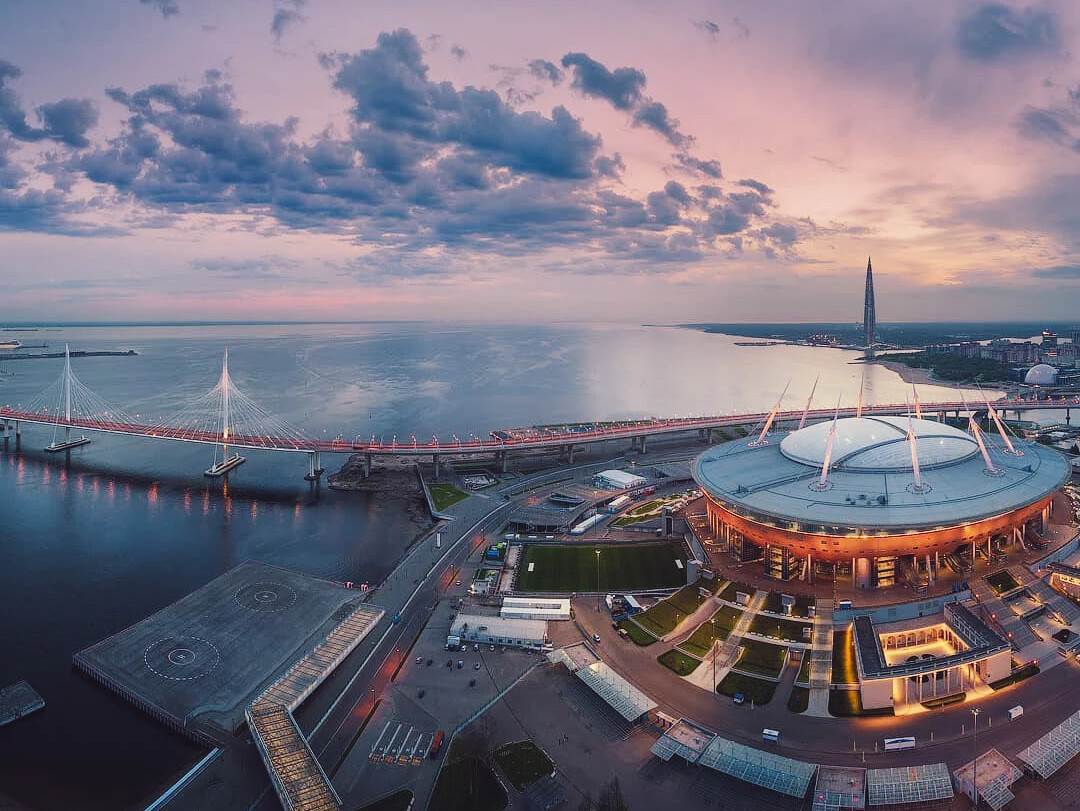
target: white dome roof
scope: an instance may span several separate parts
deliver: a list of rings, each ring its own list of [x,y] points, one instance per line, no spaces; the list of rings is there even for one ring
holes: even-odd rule
[[[910,470],[912,466],[907,436],[909,421],[908,417],[862,417],[837,420],[831,464],[849,470],[876,471]],[[935,421],[911,418],[910,423],[915,435],[920,467],[933,467],[961,461],[978,453],[978,446],[974,439],[963,431]],[[817,467],[823,464],[832,420],[804,428],[785,437],[780,444],[781,453],[794,461]]]
[[[1025,384],[1040,386],[1051,386],[1057,383],[1058,372],[1056,368],[1047,364],[1038,364],[1031,368],[1026,374],[1024,380]]]

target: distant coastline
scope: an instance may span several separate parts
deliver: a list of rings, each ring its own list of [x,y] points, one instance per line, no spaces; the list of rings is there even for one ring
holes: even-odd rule
[[[899,375],[902,380],[906,383],[917,385],[929,385],[933,384],[946,385],[951,385],[950,381],[945,381],[937,379],[929,369],[915,368],[893,361],[875,359],[863,361],[867,364],[879,365]]]

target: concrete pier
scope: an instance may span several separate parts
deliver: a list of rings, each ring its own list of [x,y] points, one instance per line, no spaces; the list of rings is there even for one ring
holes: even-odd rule
[[[78,669],[177,731],[207,746],[237,732],[245,720],[245,710],[261,693],[310,652],[362,604],[362,596],[337,584],[249,560],[153,615],[76,654],[73,662]]]

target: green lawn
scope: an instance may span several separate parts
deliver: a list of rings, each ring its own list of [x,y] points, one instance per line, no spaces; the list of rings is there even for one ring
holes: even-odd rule
[[[770,677],[780,677],[785,660],[786,648],[771,644],[757,641],[744,639],[741,643],[742,653],[733,666],[741,670]]]
[[[792,690],[787,703],[788,708],[791,712],[798,713],[805,712],[808,707],[809,699],[809,688],[795,686]]]
[[[808,682],[812,656],[811,650],[807,649],[803,653],[798,674],[797,673],[796,681],[801,682]]]
[[[777,684],[773,682],[755,678],[738,673],[730,672],[717,687],[717,692],[724,695],[733,696],[737,693],[742,693],[748,705],[752,701],[755,706],[762,706],[772,700]]]
[[[986,582],[999,594],[1010,591],[1019,587],[1019,583],[1015,579],[1007,570],[1001,570],[985,577]]]
[[[803,636],[803,629],[812,628],[812,624],[781,618],[759,614],[751,620],[750,631],[766,636],[777,637],[784,640],[802,642],[810,642],[809,638]]]
[[[815,604],[815,599],[811,597],[799,595],[795,595],[795,601],[792,610],[792,616],[807,618],[809,617],[809,608]],[[780,592],[771,592],[766,596],[762,610],[778,614],[783,614],[782,598]]]
[[[447,483],[432,483],[428,488],[431,495],[432,504],[435,511],[439,512],[468,497],[468,494]]]
[[[853,627],[849,625],[846,629],[835,631],[833,638],[833,651],[832,682],[838,684],[858,684],[857,668],[853,644]]]
[[[619,620],[618,624],[619,628],[625,629],[630,640],[639,646],[647,646],[657,642],[656,638],[644,630],[630,618]]]
[[[662,636],[673,630],[681,620],[686,618],[687,614],[679,612],[670,605],[669,601],[663,600],[641,614],[634,616],[637,623],[651,631],[658,636]]]
[[[757,590],[752,587],[732,580],[718,593],[718,597],[729,602],[735,602],[737,591],[741,591],[750,595],[751,599]]]
[[[508,796],[494,772],[487,763],[473,758],[469,758],[452,762],[447,762],[439,775],[428,807],[429,811],[501,811],[508,805]]]
[[[861,704],[861,693],[857,690],[830,690],[828,710],[833,717],[882,716],[891,716],[895,714],[892,708],[888,707],[871,710],[864,710]]]
[[[677,649],[672,649],[659,656],[657,661],[680,676],[685,676],[691,673],[701,664],[700,660],[694,658],[685,654]]]
[[[599,568],[600,590],[606,592],[629,591],[678,587],[686,582],[685,568],[676,567],[675,560],[679,559],[685,567],[685,556],[681,543],[663,542],[655,543],[595,546],[591,545],[547,545],[531,544],[524,547],[518,571],[517,590],[525,592],[595,592],[597,588],[597,547],[601,550]],[[528,571],[530,562],[535,564],[533,572]]]
[[[554,764],[538,746],[529,739],[503,746],[493,752],[493,756],[496,762],[516,789],[521,791],[554,771]]]
[[[381,799],[362,807],[359,811],[408,811],[412,803],[413,795],[411,791],[407,789],[403,789]]]
[[[701,606],[705,599],[699,595],[700,589],[706,583],[700,579],[691,584],[685,586],[666,600],[671,606],[685,615],[691,614]]]
[[[730,606],[723,606],[707,621],[697,628],[691,637],[679,646],[685,650],[699,656],[705,656],[711,648],[714,640],[725,640],[741,615],[741,611]]]

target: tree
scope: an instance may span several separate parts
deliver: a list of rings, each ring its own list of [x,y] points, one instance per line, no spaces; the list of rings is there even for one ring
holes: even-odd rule
[[[620,785],[617,777],[615,777],[601,789],[596,806],[596,811],[630,811],[622,794]]]

